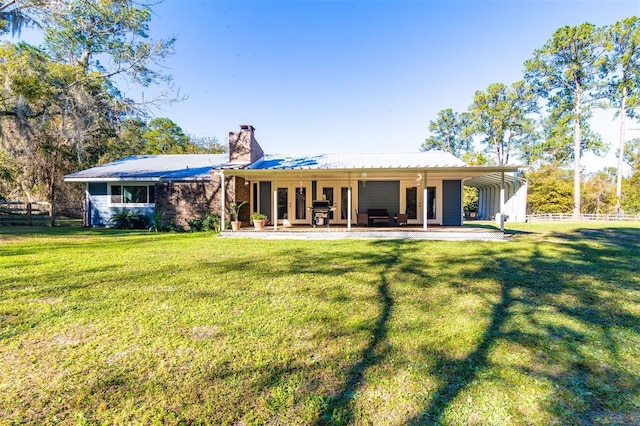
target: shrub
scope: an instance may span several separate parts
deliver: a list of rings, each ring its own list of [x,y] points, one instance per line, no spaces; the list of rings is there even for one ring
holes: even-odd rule
[[[203,220],[202,223],[203,230],[218,232],[222,231],[221,230],[221,219],[217,214],[208,213]]]
[[[117,229],[147,229],[148,227],[149,221],[147,217],[141,214],[136,213],[132,211],[127,211],[124,207],[121,211],[113,215],[109,220],[111,226]]]
[[[215,214],[209,213],[202,219],[198,218],[191,219],[188,223],[189,228],[191,232],[196,232],[209,231],[220,232],[221,228],[221,218]]]
[[[163,210],[162,212],[154,211],[151,218],[151,223],[149,227],[149,231],[161,232],[168,231],[169,229],[168,225],[165,224],[164,221],[165,212]]]

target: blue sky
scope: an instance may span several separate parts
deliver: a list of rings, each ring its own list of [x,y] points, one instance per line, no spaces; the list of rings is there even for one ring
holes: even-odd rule
[[[256,136],[266,152],[416,152],[428,134],[428,124],[441,109],[467,110],[476,90],[485,90],[490,83],[499,82],[510,84],[522,77],[523,63],[562,26],[591,22],[597,25],[607,25],[629,16],[640,14],[640,1],[362,1],[256,1],[166,0],[157,6],[151,23],[153,37],[177,36],[176,54],[166,63],[177,85],[188,99],[157,113],[169,117],[189,133],[199,136],[215,136],[222,142],[241,124],[252,124],[256,129]],[[603,122],[616,132],[617,126],[608,119]]]

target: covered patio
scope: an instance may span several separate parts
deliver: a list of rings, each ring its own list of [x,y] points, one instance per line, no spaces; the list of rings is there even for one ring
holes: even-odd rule
[[[450,227],[463,227],[464,184],[470,179],[493,175],[499,182],[497,202],[500,221],[500,232],[504,231],[505,174],[517,172],[520,166],[470,166],[446,151],[435,151],[404,153],[333,153],[265,154],[254,136],[254,127],[242,124],[240,132],[229,134],[230,161],[222,167],[212,170],[211,179],[220,186],[220,215],[224,224],[233,203],[247,205],[244,211],[233,212],[243,222],[253,215],[265,217],[271,225],[270,233],[285,232],[291,235],[293,229],[306,229],[308,235],[326,235],[330,233],[353,233],[363,237],[370,237],[377,234],[405,236],[428,232],[433,226]],[[331,230],[323,233],[309,232],[313,225],[331,225]],[[427,235],[458,237],[460,232],[436,232]],[[317,215],[320,205],[325,205],[325,214]],[[393,226],[400,224],[408,226],[403,229]],[[359,225],[366,225],[366,230]]]

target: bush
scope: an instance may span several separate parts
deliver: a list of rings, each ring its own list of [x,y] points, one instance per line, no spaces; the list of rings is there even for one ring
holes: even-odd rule
[[[195,218],[188,222],[188,225],[191,232],[196,232],[209,231],[220,232],[221,228],[221,218],[215,214],[209,213],[203,218],[205,219]]]
[[[165,211],[161,211],[163,212],[154,211],[153,215],[152,213],[151,223],[149,227],[149,231],[161,232],[168,231],[169,228],[164,222]]]
[[[147,229],[149,224],[149,220],[146,216],[131,211],[127,211],[124,207],[120,212],[113,215],[109,220],[112,227],[118,229]]]
[[[218,232],[222,231],[221,230],[221,219],[218,215],[214,214],[208,213],[205,217],[202,222],[203,230]]]

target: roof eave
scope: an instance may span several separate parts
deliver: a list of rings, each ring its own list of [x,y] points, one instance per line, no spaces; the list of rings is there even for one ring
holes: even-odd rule
[[[227,174],[234,175],[248,175],[270,173],[282,173],[286,172],[297,173],[340,173],[359,172],[412,173],[425,171],[428,172],[450,172],[455,173],[468,172],[475,173],[514,172],[525,167],[518,165],[509,165],[507,166],[435,166],[389,167],[369,167],[347,168],[314,168],[310,167],[304,168],[282,168],[260,169],[217,169],[214,171],[223,171]]]
[[[79,183],[88,182],[157,182],[161,180],[161,177],[131,177],[130,176],[124,177],[79,177],[65,176],[63,179],[64,182],[75,182]]]

